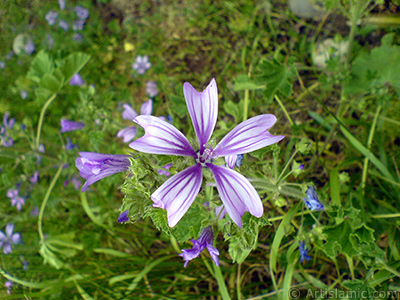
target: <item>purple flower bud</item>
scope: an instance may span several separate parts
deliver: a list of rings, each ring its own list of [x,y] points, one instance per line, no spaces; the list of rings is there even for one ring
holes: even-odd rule
[[[123,212],[119,215],[118,220],[119,223],[123,223],[129,221],[129,210],[127,210]]]
[[[37,171],[33,172],[35,173],[29,178],[31,179],[29,179],[32,184],[36,184],[38,182],[39,176],[39,172]]]
[[[74,86],[82,86],[86,83],[85,82],[79,74],[80,73],[78,73],[74,75],[71,79],[69,83],[69,85]]]
[[[87,180],[82,188],[82,193],[86,190],[88,186],[92,185],[95,182],[105,177],[121,172],[128,170],[130,165],[129,155],[118,155],[104,154],[88,152],[80,152],[80,157],[77,158],[75,162],[76,166],[80,172],[79,171],[80,176]]]
[[[298,168],[298,169],[303,170],[304,168],[304,164],[300,164]]]
[[[82,129],[85,125],[84,123],[80,122],[73,121],[69,120],[62,119],[60,122],[61,126],[61,130],[60,131],[61,133],[73,131]]]
[[[202,251],[206,248],[210,254],[216,266],[219,266],[219,251],[213,245],[213,234],[212,227],[210,226],[203,230],[200,236],[197,240],[193,239],[191,241],[193,245],[192,249],[182,249],[182,253],[178,256],[182,256],[185,261],[184,267],[186,267],[189,261],[199,256]]]
[[[40,144],[38,150],[40,153],[45,153],[45,148],[44,144]]]
[[[20,93],[21,98],[24,100],[28,97],[28,92],[25,90],[21,90]]]
[[[49,25],[54,25],[56,22],[58,17],[58,13],[53,11],[49,11],[46,15],[45,18]]]
[[[70,151],[71,150],[75,149],[76,147],[77,149],[77,145],[72,143],[70,138],[68,136],[67,138],[67,142],[65,146],[65,149]]]
[[[308,248],[309,247],[305,248],[305,243],[304,241],[300,241],[299,244],[300,260],[301,264],[304,260],[308,261],[312,258],[308,255]]]
[[[9,280],[4,283],[4,284],[7,290],[7,294],[11,295],[9,294],[11,294],[12,281]]]

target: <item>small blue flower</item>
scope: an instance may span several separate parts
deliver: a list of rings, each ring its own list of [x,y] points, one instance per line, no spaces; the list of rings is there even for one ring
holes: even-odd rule
[[[6,67],[6,63],[4,61],[0,61],[0,69],[4,69]]]
[[[76,73],[71,79],[69,83],[69,85],[74,86],[82,86],[86,83],[85,82],[79,74],[80,73]]]
[[[65,149],[68,150],[72,150],[78,147],[77,145],[72,143],[70,138],[68,136],[67,138],[67,142],[65,146]]]
[[[84,20],[86,20],[89,16],[89,11],[85,8],[81,6],[76,6],[75,9],[75,11],[79,19]]]
[[[74,31],[79,31],[83,30],[85,24],[85,20],[79,19],[80,20],[76,20],[73,24],[73,27],[72,27]]]
[[[73,38],[72,36],[73,40],[75,40],[76,42],[80,42],[78,43],[82,42],[83,36],[79,33],[75,32],[77,33],[74,33]]]
[[[66,7],[66,3],[65,0],[58,0],[59,6],[61,11],[64,11]]]
[[[29,180],[30,180],[30,181],[33,185],[37,183],[39,178],[39,171],[35,171],[33,175],[31,176]]]
[[[49,25],[54,25],[56,22],[58,17],[58,13],[53,11],[49,11],[46,15],[45,18]]]
[[[129,210],[127,210],[123,212],[119,215],[118,220],[119,223],[123,223],[129,221]]]
[[[69,28],[69,24],[64,20],[60,20],[59,24],[59,28],[60,26],[64,31],[68,31]]]
[[[6,226],[5,233],[6,231],[5,235],[1,230],[0,233],[0,248],[3,247],[3,252],[4,254],[8,254],[12,252],[12,246],[21,242],[21,238],[19,233],[13,233],[14,228],[14,224],[7,224]]]
[[[308,187],[306,194],[307,198],[303,198],[304,201],[308,209],[312,210],[310,211],[315,211],[324,210],[324,209],[323,205],[319,202],[318,197],[318,196],[314,187]]]
[[[147,81],[146,84],[146,91],[150,98],[152,98],[158,95],[157,83],[153,81]]]
[[[35,50],[35,46],[32,39],[30,37],[27,41],[27,43],[25,45],[25,50],[26,54],[31,55]]]
[[[309,247],[305,248],[305,243],[304,241],[300,241],[299,243],[300,259],[301,264],[304,260],[308,261],[312,258],[308,255],[308,248]]]
[[[147,56],[137,56],[135,61],[136,62],[132,64],[132,68],[138,72],[138,74],[143,74],[151,67],[151,63],[149,61],[149,57]]]
[[[19,212],[20,210],[21,212],[22,207],[25,203],[25,199],[23,197],[19,196],[19,190],[17,189],[8,189],[7,193],[7,197],[10,198],[11,202],[11,206],[15,206]]]
[[[304,164],[300,164],[298,168],[298,169],[303,170],[304,168]]]
[[[20,93],[21,98],[24,100],[28,97],[28,92],[25,90],[21,90]]]

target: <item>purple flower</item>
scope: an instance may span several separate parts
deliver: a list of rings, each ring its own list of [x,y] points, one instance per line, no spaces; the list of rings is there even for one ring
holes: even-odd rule
[[[39,213],[39,208],[38,207],[34,207],[31,211],[31,215],[33,216],[37,216]]]
[[[31,179],[29,179],[32,184],[36,184],[38,182],[39,176],[39,171],[35,171],[34,174],[29,178]]]
[[[164,176],[168,177],[170,176],[170,172],[166,171],[169,170],[172,166],[172,165],[170,162],[168,165],[167,163],[164,167],[163,165],[163,169],[159,169],[157,170],[158,174],[162,175],[166,175]]]
[[[9,294],[11,294],[12,281],[9,280],[4,283],[4,284],[7,290],[7,294],[11,295]]]
[[[225,161],[226,161],[228,167],[232,169],[236,166],[238,168],[242,165],[242,161],[244,156],[243,154],[239,154],[237,155],[229,155],[225,157]]]
[[[81,34],[79,33],[74,33],[73,37],[72,37],[75,41],[80,42],[81,42],[83,38]]]
[[[298,169],[303,170],[304,168],[304,164],[300,164],[298,168]]]
[[[148,68],[149,69],[151,67],[151,63],[149,61],[149,57],[147,56],[137,56],[135,61],[136,62],[132,64],[132,68],[138,72],[138,74],[144,74]]]
[[[78,19],[80,20],[76,20],[73,24],[73,27],[72,27],[74,31],[79,31],[83,30],[85,22],[85,20]]]
[[[308,261],[312,258],[308,255],[308,248],[309,247],[305,248],[305,243],[304,241],[300,241],[299,244],[300,260],[301,264],[304,260]]]
[[[53,11],[49,11],[46,15],[45,18],[49,25],[54,25],[56,22],[58,17],[58,13]]]
[[[181,249],[182,253],[178,256],[182,256],[185,261],[184,267],[186,267],[189,261],[199,256],[202,251],[206,248],[210,254],[216,266],[219,266],[219,251],[213,245],[213,234],[212,227],[210,226],[203,230],[200,236],[197,240],[193,239],[191,241],[193,245],[192,249]]]
[[[147,81],[146,84],[146,91],[150,98],[152,98],[158,95],[157,83],[153,81]]]
[[[318,196],[314,187],[308,187],[306,194],[307,198],[303,198],[304,201],[308,209],[312,210],[310,211],[315,211],[324,210],[324,209],[323,205],[319,202],[318,197]]]
[[[3,123],[5,127],[5,128],[9,128],[9,129],[13,128],[13,127],[15,123],[15,119],[14,118],[10,118],[9,120],[10,113],[8,112],[6,112],[3,116]]]
[[[6,55],[6,60],[10,60],[14,55],[14,51],[12,50],[10,50],[9,54]]]
[[[47,36],[48,46],[49,44],[49,49],[52,49],[54,45],[54,39],[49,33]]]
[[[44,144],[40,144],[38,150],[38,152],[43,153],[45,153],[45,148]]]
[[[89,11],[85,8],[81,6],[76,6],[75,9],[75,11],[79,19],[85,20],[86,19],[89,17]]]
[[[80,122],[73,121],[69,120],[62,119],[60,122],[61,126],[61,128],[60,132],[63,133],[78,130],[82,129],[85,125],[84,123]]]
[[[28,92],[25,90],[21,90],[20,92],[20,96],[24,101],[28,96]]]
[[[69,28],[69,24],[64,20],[60,20],[59,24],[59,28],[60,26],[64,31],[68,31]]]
[[[0,61],[0,69],[4,69],[6,67],[6,63],[4,61]]]
[[[130,126],[132,127],[127,127],[117,132],[117,137],[123,138],[123,143],[127,143],[131,141],[136,137],[137,131],[137,130],[136,126]],[[135,110],[133,110],[131,106],[128,104],[123,104],[124,110],[122,114],[122,118],[128,120],[133,121],[138,115]],[[151,115],[153,107],[153,103],[151,99],[142,104],[140,113],[142,114],[140,115]]]
[[[129,210],[127,210],[123,212],[119,215],[118,220],[119,223],[123,223],[129,221]]]
[[[208,143],[216,124],[218,109],[218,95],[216,82],[214,78],[203,92],[198,92],[188,83],[184,84],[183,89],[188,109],[198,141],[198,151],[194,150],[185,136],[172,125],[156,117],[148,115],[142,115],[135,118],[134,122],[143,127],[145,131],[144,136],[130,143],[131,148],[138,151],[155,154],[190,156],[195,160],[196,164],[171,177],[152,194],[153,206],[166,209],[168,217],[168,223],[170,227],[174,227],[190,207],[200,190],[202,183],[202,168],[209,168],[214,176],[218,192],[226,210],[230,217],[238,226],[243,227],[241,218],[247,210],[256,217],[261,217],[263,213],[263,205],[257,192],[247,179],[236,171],[212,163],[215,158],[248,153],[278,142],[285,136],[273,136],[267,131],[276,121],[276,116],[269,114],[260,115],[249,119],[238,125],[222,139],[214,149]]]
[[[64,11],[66,7],[66,3],[65,0],[58,0],[59,6],[61,11]]]
[[[0,248],[3,247],[3,250],[4,254],[8,254],[12,252],[12,245],[14,245],[20,243],[21,239],[20,234],[18,233],[14,233],[13,235],[14,225],[12,224],[7,224],[5,230],[6,234],[4,234],[1,230],[0,233]]]
[[[3,136],[2,139],[2,146],[6,147],[8,148],[13,146],[14,144],[14,140],[10,137]]]
[[[73,184],[75,190],[79,190],[82,185],[82,183],[78,176],[76,175],[75,175],[69,180],[70,179],[65,180],[63,184],[64,184],[65,188],[66,187],[71,183]]]
[[[21,211],[22,207],[25,203],[25,199],[23,197],[19,196],[19,190],[17,189],[9,189],[7,192],[7,197],[10,198],[11,201],[11,205],[16,207],[18,211]]]
[[[75,164],[79,171],[80,176],[88,180],[85,183],[82,188],[82,193],[86,190],[88,186],[101,179],[108,176],[121,172],[126,171],[130,167],[129,156],[127,155],[118,155],[104,154],[88,152],[80,152],[80,157],[76,158]]]
[[[25,50],[26,54],[31,55],[35,50],[35,46],[32,39],[30,38],[29,38],[26,43],[25,46]]]
[[[82,86],[86,83],[85,82],[79,74],[80,73],[76,73],[71,79],[69,83],[69,85],[74,86]]]
[[[76,147],[77,149],[77,145],[72,143],[70,138],[68,136],[67,138],[67,142],[65,146],[65,149],[70,151],[71,150],[75,149]]]

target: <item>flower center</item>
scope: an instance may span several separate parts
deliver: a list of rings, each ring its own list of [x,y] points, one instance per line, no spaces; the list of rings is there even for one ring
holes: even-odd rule
[[[206,148],[203,152],[203,154],[202,154],[199,152],[197,152],[197,156],[196,162],[202,165],[202,167],[206,167],[206,163],[211,163],[213,158],[213,149],[207,143]]]

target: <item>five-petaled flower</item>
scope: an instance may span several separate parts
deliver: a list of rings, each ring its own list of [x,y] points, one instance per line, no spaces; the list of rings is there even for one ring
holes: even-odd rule
[[[123,143],[127,143],[131,141],[135,138],[137,133],[137,129],[136,126],[130,126],[119,131],[118,130],[117,137],[123,138]],[[123,119],[129,120],[131,121],[137,117],[138,115],[136,111],[128,104],[123,104],[124,110],[122,114]],[[151,99],[142,104],[141,106],[140,113],[142,115],[151,115],[153,107],[153,103]]]
[[[138,74],[144,74],[148,68],[149,69],[151,67],[151,63],[149,61],[149,57],[147,56],[137,56],[135,61],[136,62],[132,64],[132,68],[138,72]]]
[[[304,201],[308,209],[312,210],[310,211],[315,211],[324,210],[324,206],[319,202],[318,195],[317,195],[315,187],[308,187],[306,194],[307,198],[303,198]]]
[[[189,261],[199,256],[202,251],[206,248],[210,254],[216,266],[219,266],[219,251],[213,245],[213,234],[212,227],[210,226],[202,230],[201,236],[197,239],[190,239],[193,244],[192,249],[181,249],[182,253],[178,256],[182,256],[185,261],[184,267],[186,267]]]
[[[19,212],[21,210],[23,205],[25,204],[25,200],[23,197],[19,196],[19,190],[17,189],[9,189],[7,192],[7,197],[10,198],[11,202],[11,206],[15,206]]]
[[[14,224],[7,224],[6,226],[5,233],[6,231],[5,235],[1,230],[0,233],[0,248],[3,247],[3,250],[4,254],[8,254],[12,252],[12,246],[21,242],[21,238],[19,233],[13,233],[14,228]]]
[[[108,176],[121,172],[127,171],[130,165],[129,159],[129,155],[120,155],[104,154],[88,152],[80,152],[80,157],[76,158],[75,163],[79,171],[80,176],[87,179],[81,190],[84,192],[88,186],[101,179]]]
[[[308,261],[312,258],[308,255],[308,248],[309,247],[305,248],[305,241],[299,241],[299,245],[300,259],[301,264],[304,260]]]
[[[213,160],[219,157],[248,153],[278,142],[285,136],[273,136],[267,131],[276,121],[276,117],[271,114],[260,115],[249,119],[241,123],[232,130],[213,149],[208,143],[216,124],[218,109],[218,95],[216,82],[213,78],[210,83],[203,92],[198,92],[188,83],[184,84],[183,89],[188,109],[198,141],[198,151],[194,150],[185,136],[172,125],[159,118],[148,115],[141,115],[132,120],[137,124],[143,127],[146,134],[129,145],[132,149],[147,153],[156,154],[189,156],[194,159],[195,165],[188,168],[171,177],[152,194],[153,206],[167,210],[168,224],[173,228],[187,211],[199,193],[202,183],[202,168],[210,169],[214,176],[218,192],[226,210],[230,217],[238,226],[243,227],[241,218],[247,210],[256,217],[261,217],[263,213],[263,204],[256,190],[244,176],[231,169],[213,164]]]

